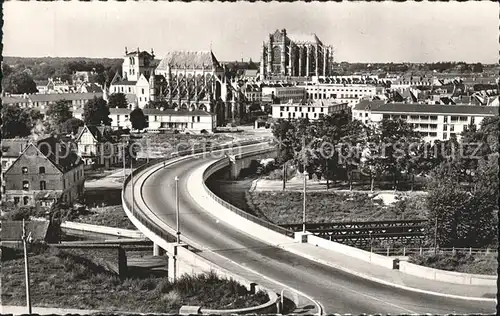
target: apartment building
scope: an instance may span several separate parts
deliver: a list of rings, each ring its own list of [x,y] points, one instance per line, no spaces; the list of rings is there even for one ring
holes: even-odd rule
[[[472,124],[478,127],[484,118],[499,115],[498,107],[491,106],[487,107],[468,105],[419,104],[413,103],[385,103],[382,101],[373,101],[363,100],[353,108],[353,119],[357,119],[361,121],[365,124],[375,124],[385,119],[401,119],[405,120],[414,127],[415,131],[419,132],[426,141],[445,140],[455,137],[460,138],[460,134]]]
[[[279,103],[289,103],[290,101],[293,103],[299,103],[305,101],[305,89],[299,86],[279,84],[270,85],[262,86],[262,99],[265,99],[271,97],[272,100],[276,100],[276,97],[279,101]]]
[[[365,97],[371,97],[384,94],[385,90],[382,86],[363,84],[346,84],[311,82],[309,82],[301,86],[306,90],[306,100],[325,100],[332,99],[339,103],[346,103],[352,107],[359,102],[359,100]]]
[[[276,119],[282,118],[283,119],[293,119],[306,118],[310,120],[315,120],[325,115],[331,115],[335,113],[339,112],[343,110],[345,111],[349,109],[348,103],[339,103],[333,102],[329,100],[319,100],[315,101],[311,101],[303,103],[293,103],[291,102],[287,104],[272,104],[272,117]]]

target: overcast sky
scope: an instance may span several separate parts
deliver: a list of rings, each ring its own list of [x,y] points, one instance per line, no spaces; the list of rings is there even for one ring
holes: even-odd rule
[[[499,5],[489,1],[459,3],[397,3],[393,2],[375,3],[277,3],[238,3],[129,2],[31,2],[10,1],[3,4],[4,14],[3,56],[122,57],[126,45],[130,50],[138,48],[148,50],[154,48],[156,55],[160,57],[170,50],[213,50],[218,59],[224,61],[247,59],[259,60],[261,44],[273,30],[286,28],[288,32],[301,33],[315,33],[325,44],[334,45],[336,61],[363,62],[407,61],[411,62],[456,61],[495,63],[499,57]]]

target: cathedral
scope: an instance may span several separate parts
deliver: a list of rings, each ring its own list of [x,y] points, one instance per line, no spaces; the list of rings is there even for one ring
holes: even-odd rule
[[[223,125],[231,121],[240,115],[241,109],[240,94],[235,83],[227,78],[225,68],[219,62],[211,51],[186,52],[175,51],[169,53],[156,66],[153,53],[142,52],[138,50],[134,53],[125,52],[121,75],[117,74],[111,83],[110,92],[115,93],[123,93],[139,107],[143,108],[152,102],[159,101],[166,102],[168,107],[180,111],[190,111],[199,110],[217,114],[217,125]]]
[[[261,79],[269,79],[273,77],[297,77],[328,76],[330,73],[330,69],[333,62],[333,50],[332,46],[325,45],[321,41],[315,34],[288,34],[285,29],[269,34],[269,40],[263,43],[261,50],[261,58],[260,69]]]

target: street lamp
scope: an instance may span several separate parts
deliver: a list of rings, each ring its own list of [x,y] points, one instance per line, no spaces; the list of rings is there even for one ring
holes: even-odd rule
[[[177,239],[177,243],[180,244],[180,228],[179,213],[180,215],[179,208],[179,203],[178,186],[179,178],[177,175],[175,178],[176,202],[176,229]]]
[[[306,231],[306,192],[307,178],[308,174],[306,170],[304,170],[303,176],[304,174],[303,191],[303,233],[307,232]]]

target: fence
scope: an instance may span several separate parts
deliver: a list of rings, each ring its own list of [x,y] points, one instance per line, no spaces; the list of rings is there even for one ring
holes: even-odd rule
[[[398,256],[421,255],[433,253],[444,254],[455,254],[460,253],[489,256],[490,255],[497,255],[497,249],[485,248],[444,248],[422,247],[417,248],[411,247],[396,247],[398,248],[387,247],[383,248],[379,247],[374,247],[365,249],[374,253],[389,256]]]

